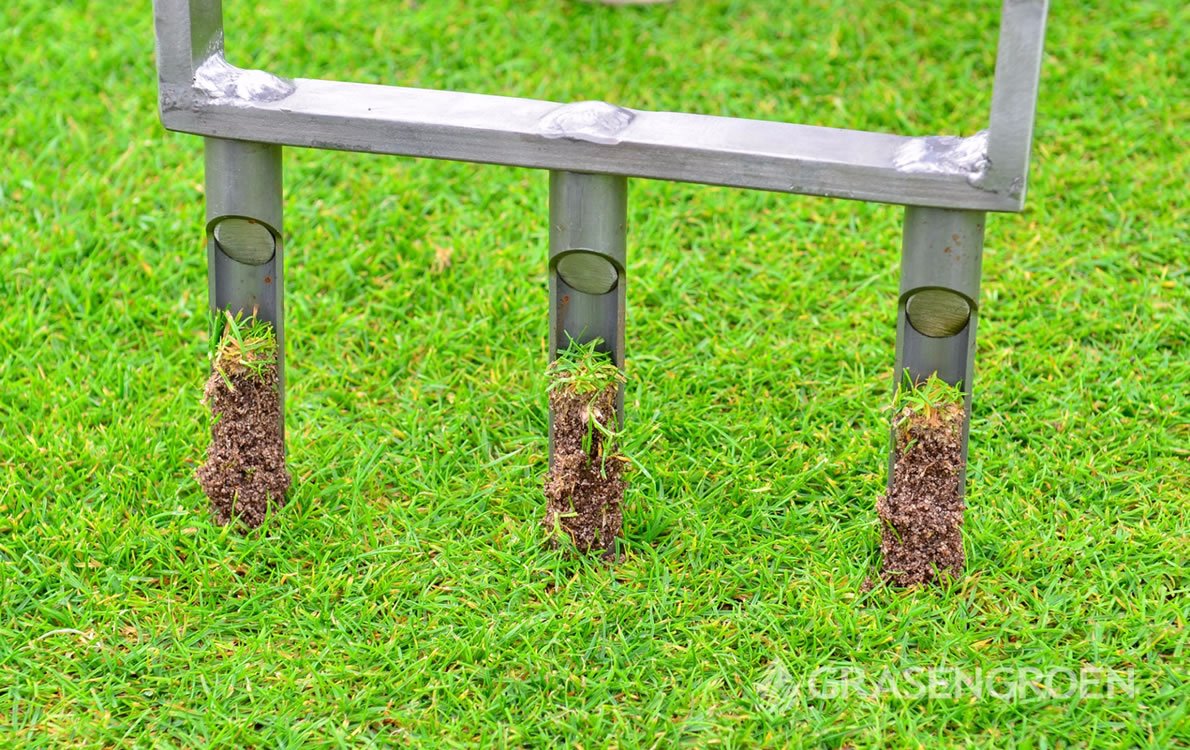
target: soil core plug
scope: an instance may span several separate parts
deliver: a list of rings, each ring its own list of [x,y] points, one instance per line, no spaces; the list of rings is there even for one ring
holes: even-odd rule
[[[241,319],[226,313],[215,319],[211,339],[213,343],[212,372],[204,390],[204,401],[211,410],[211,440],[206,461],[196,472],[199,483],[210,501],[213,516],[220,526],[236,518],[251,528],[258,528],[270,511],[284,506],[291,479],[286,468],[277,361],[277,340],[271,325],[252,317]]]
[[[549,400],[552,417],[551,466],[545,481],[547,509],[543,525],[555,545],[567,538],[579,552],[601,551],[607,559],[614,558],[622,526],[621,506],[626,485],[623,475],[628,460],[620,451],[618,395],[625,378],[609,356],[595,350],[601,341],[597,339],[587,344],[572,343],[549,367]]]
[[[961,531],[964,509],[961,484],[964,465],[962,438],[965,415],[964,397],[960,389],[933,377],[923,384],[902,388],[899,393],[894,424],[894,454],[889,492],[877,501],[877,513],[882,523],[881,553],[883,562],[882,579],[895,586],[912,586],[960,576],[965,562]]]

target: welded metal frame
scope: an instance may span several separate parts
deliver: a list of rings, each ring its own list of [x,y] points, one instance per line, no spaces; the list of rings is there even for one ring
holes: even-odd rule
[[[914,137],[756,120],[628,109],[601,102],[567,104],[499,96],[307,79],[290,79],[230,65],[225,54],[220,0],[155,0],[161,119],[168,129],[207,136],[296,146],[622,175],[910,205],[996,211],[1019,211],[1023,203],[1047,0],[1005,0],[989,130],[966,139],[947,136]]]
[[[207,138],[208,230],[212,308],[245,310],[254,304],[283,337],[280,146],[295,146],[488,163],[551,170],[551,358],[568,337],[601,337],[618,364],[624,364],[626,177],[640,177],[896,204],[907,206],[895,374],[898,384],[906,371],[916,379],[934,372],[971,393],[980,260],[986,211],[1019,212],[1024,205],[1048,0],[1003,0],[989,128],[969,136],[908,136],[746,119],[636,110],[596,101],[570,104],[479,94],[284,77],[231,65],[225,55],[221,0],[154,0],[161,118],[166,128]],[[216,231],[220,222],[236,217],[266,226],[276,239],[276,253],[268,268],[235,260],[253,256],[222,245]],[[604,259],[615,268],[617,284],[594,295],[568,285],[559,270],[562,257],[578,250]],[[921,334],[911,312],[930,310],[939,290],[954,297],[946,320],[960,327],[921,326],[935,335]],[[966,305],[966,319],[954,315]]]

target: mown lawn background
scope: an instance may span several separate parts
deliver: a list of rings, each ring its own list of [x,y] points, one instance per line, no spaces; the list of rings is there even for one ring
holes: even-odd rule
[[[628,559],[614,567],[570,561],[540,546],[546,447],[546,174],[516,169],[298,150],[286,150],[288,446],[295,483],[290,506],[257,534],[212,526],[193,473],[205,447],[206,303],[201,139],[166,133],[158,123],[149,3],[10,1],[0,6],[0,746],[314,746],[373,743],[664,747],[674,746],[1185,746],[1190,735],[1187,675],[1190,321],[1186,212],[1187,12],[1178,2],[1061,2],[1052,10],[1027,211],[988,220],[968,491],[968,576],[949,589],[861,591],[878,560],[875,503],[885,481],[901,210],[895,207],[641,181],[631,184],[627,408],[630,451],[640,465],[626,500]],[[232,61],[287,74],[754,117],[906,133],[973,133],[987,121],[998,3],[715,0],[620,10],[559,0],[225,2]],[[759,688],[783,667],[794,686],[823,666],[903,670],[928,667],[1133,670],[1137,695],[1109,700],[780,696]]]

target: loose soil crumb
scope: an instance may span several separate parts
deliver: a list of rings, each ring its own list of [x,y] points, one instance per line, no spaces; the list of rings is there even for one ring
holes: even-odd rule
[[[622,529],[621,505],[626,485],[623,476],[625,460],[601,431],[590,426],[591,419],[613,433],[618,429],[616,404],[618,386],[613,384],[595,393],[578,394],[569,388],[557,388],[550,393],[550,406],[553,413],[554,456],[552,466],[544,484],[548,510],[542,524],[551,535],[558,531],[564,532],[580,552],[602,551],[605,558],[614,559],[617,539]]]
[[[877,513],[882,522],[882,580],[896,586],[910,586],[935,582],[946,576],[959,577],[965,564],[961,533],[965,506],[961,494],[963,405],[951,403],[934,407],[924,414],[907,407],[899,413],[891,491],[877,502]]]
[[[212,439],[205,463],[197,471],[198,481],[209,499],[214,520],[222,526],[236,517],[250,528],[258,527],[270,511],[284,506],[291,479],[285,464],[277,367],[269,364],[257,373],[226,361],[222,354],[204,388],[205,401],[212,413]]]

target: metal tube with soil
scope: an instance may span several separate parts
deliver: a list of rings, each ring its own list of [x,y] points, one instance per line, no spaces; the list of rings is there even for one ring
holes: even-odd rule
[[[568,347],[595,342],[595,350],[622,371],[624,363],[625,280],[627,213],[627,182],[625,177],[557,171],[550,173],[550,239],[549,256],[550,300],[549,357],[552,364]],[[548,531],[565,533],[580,552],[599,551],[612,558],[622,526],[621,504],[624,488],[621,457],[602,455],[603,449],[612,447],[606,436],[618,433],[623,417],[623,378],[612,381],[596,394],[583,394],[567,388],[550,388],[550,473],[546,480],[547,511],[544,523]]]
[[[252,528],[262,523],[269,509],[283,506],[290,479],[285,466],[284,423],[284,359],[282,187],[281,147],[275,145],[211,138],[205,138],[208,276],[211,313],[216,324],[212,331],[215,356],[205,392],[206,401],[212,412],[212,442],[198,476],[217,522],[225,523],[236,517]]]
[[[918,409],[907,405],[894,416],[888,490],[876,506],[882,525],[883,579],[897,585],[914,585],[960,574],[965,564],[961,535],[964,506],[964,490],[985,216],[984,212],[912,207],[906,210],[897,324],[897,342],[894,389],[922,389],[932,377],[962,390],[961,402],[934,404]],[[900,399],[903,404],[929,404],[923,399]]]
[[[272,325],[278,342],[278,372],[284,393],[283,246],[283,225],[282,149],[276,145],[212,138],[205,138],[205,176],[209,297],[212,312],[229,311],[253,316]]]

